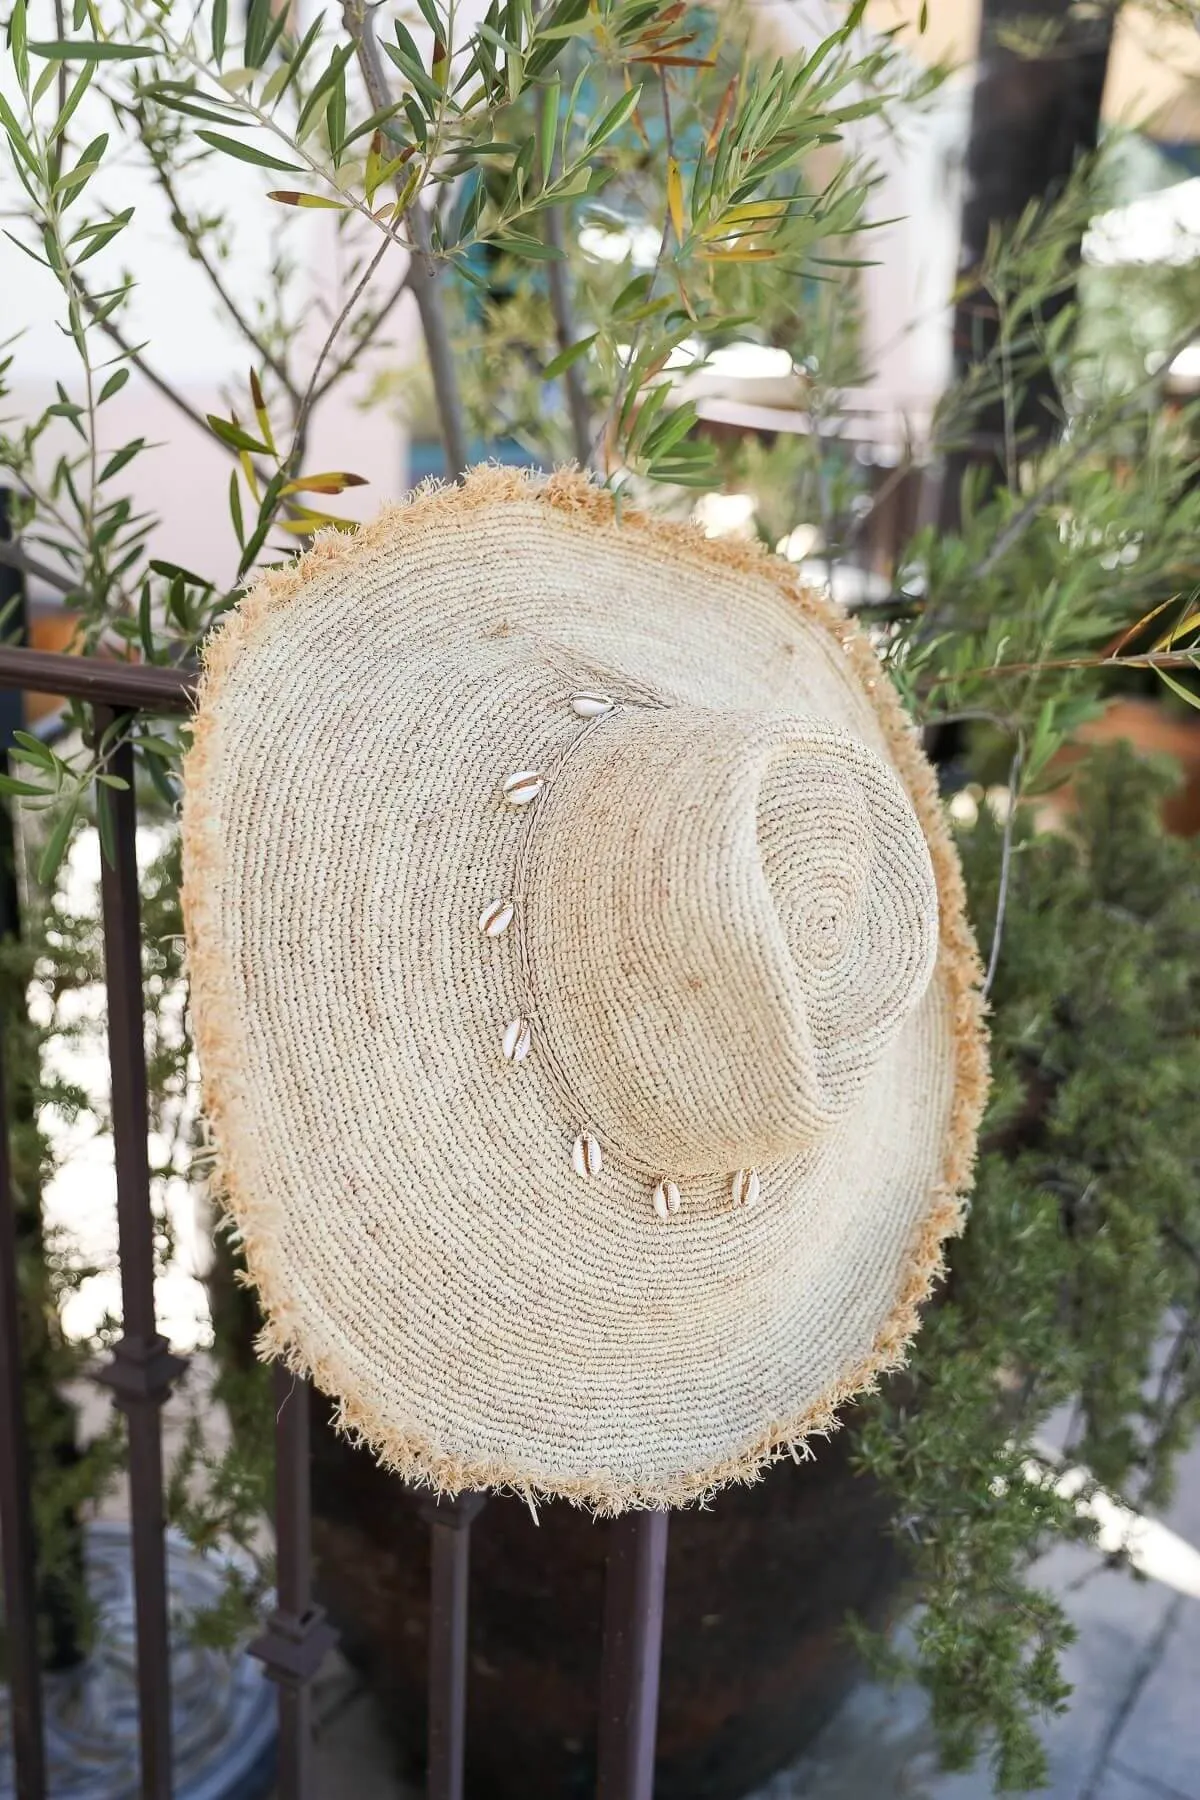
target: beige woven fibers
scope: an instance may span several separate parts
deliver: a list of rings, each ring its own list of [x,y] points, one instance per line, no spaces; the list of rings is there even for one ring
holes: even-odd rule
[[[480,469],[459,489],[426,491],[351,539],[324,539],[298,564],[263,579],[213,641],[185,776],[185,900],[199,1050],[220,1172],[269,1320],[264,1343],[340,1400],[342,1421],[403,1475],[449,1491],[494,1484],[605,1509],[686,1502],[832,1426],[837,1405],[900,1360],[961,1209],[986,1080],[975,965],[957,868],[928,769],[865,639],[774,559],[638,516],[574,474],[541,481]]]

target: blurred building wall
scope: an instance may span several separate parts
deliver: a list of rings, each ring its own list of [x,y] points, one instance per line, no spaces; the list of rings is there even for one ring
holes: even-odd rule
[[[115,147],[81,203],[138,208],[133,225],[83,269],[95,291],[117,284],[127,269],[137,278],[132,300],[122,318],[122,331],[199,413],[238,411],[245,423],[249,416],[248,379],[254,354],[228,320],[200,268],[190,260],[170,225],[167,204],[145,168]],[[228,240],[221,276],[252,319],[282,243],[293,260],[289,306],[296,320],[294,367],[300,377],[310,368],[341,299],[338,275],[348,258],[331,212],[299,212],[266,200],[260,176],[220,156],[199,163],[185,180],[188,210],[222,216]],[[207,431],[194,426],[135,371],[125,388],[101,409],[105,448],[142,436],[153,446],[129,467],[128,485],[137,506],[160,516],[154,553],[221,579],[232,579],[238,557],[226,500],[232,461]],[[368,478],[370,485],[341,496],[332,508],[362,518],[405,489],[407,446],[390,410],[361,406],[378,371],[412,355],[417,320],[406,300],[396,309],[385,335],[395,348],[369,351],[358,370],[315,411],[305,466],[310,470],[348,468]],[[82,380],[74,348],[62,333],[63,297],[54,278],[0,237],[0,293],[3,297],[3,335],[13,355],[9,395],[0,404],[9,429],[40,414],[60,380],[77,399]],[[104,108],[88,95],[77,116],[76,142],[109,125]],[[44,467],[78,440],[67,423],[57,421],[39,453]],[[116,353],[98,328],[90,336],[97,360]],[[385,285],[395,283],[403,267],[396,256]]]

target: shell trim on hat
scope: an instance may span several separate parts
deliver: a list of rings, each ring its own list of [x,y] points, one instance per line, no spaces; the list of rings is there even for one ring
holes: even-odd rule
[[[369,1446],[383,1464],[404,1478],[446,1493],[485,1488],[512,1490],[529,1500],[560,1496],[603,1513],[695,1502],[726,1482],[754,1480],[778,1456],[806,1454],[807,1439],[833,1430],[839,1406],[900,1364],[943,1263],[943,1242],[961,1227],[988,1080],[978,957],[966,919],[961,873],[932,774],[891,683],[883,674],[866,637],[831,604],[804,586],[784,562],[742,541],[705,539],[698,528],[649,519],[573,471],[542,479],[500,468],[475,469],[459,489],[428,486],[351,537],[329,533],[298,561],[264,576],[221,625],[207,648],[192,748],[186,766],[184,907],[192,985],[205,1002],[196,1009],[198,1053],[204,1076],[206,1112],[215,1144],[214,1188],[233,1216],[268,1320],[259,1346],[336,1398],[339,1428]],[[844,652],[850,670],[875,709],[892,765],[912,802],[931,856],[940,910],[939,971],[947,991],[954,1078],[940,1177],[921,1212],[890,1308],[867,1353],[800,1413],[770,1422],[752,1441],[707,1466],[640,1482],[602,1469],[577,1478],[542,1477],[498,1458],[456,1455],[425,1434],[401,1429],[355,1388],[352,1357],[312,1328],[290,1278],[266,1201],[243,1181],[231,1123],[241,1076],[240,1045],[219,997],[227,973],[207,909],[220,863],[221,843],[205,828],[200,806],[216,757],[216,703],[240,656],[279,611],[291,605],[315,579],[391,557],[424,525],[469,525],[471,514],[511,502],[543,505],[558,516],[601,528],[616,525],[662,562],[764,578]],[[659,1217],[679,1205],[670,1170],[665,1172]],[[582,699],[607,700],[602,673],[595,689],[574,687]],[[495,921],[510,896],[498,893],[484,916]]]

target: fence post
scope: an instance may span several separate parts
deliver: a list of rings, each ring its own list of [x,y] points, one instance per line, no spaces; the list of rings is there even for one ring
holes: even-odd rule
[[[109,767],[129,784],[122,792],[107,791],[116,855],[103,865],[102,883],[124,1328],[105,1379],[129,1418],[143,1796],[150,1800],[168,1800],[171,1792],[170,1700],[159,1407],[182,1365],[155,1330],[153,1232],[149,1190],[145,1054],[132,752],[128,740],[117,739]],[[18,1329],[19,1287],[18,1248],[39,1247],[40,1217],[31,1195],[21,1217],[17,1214],[7,1131],[12,1096],[0,1095],[0,1561],[5,1577],[14,1759],[20,1800],[44,1800],[46,1775],[41,1713],[40,1638],[45,1625],[53,1662],[60,1667],[78,1656],[73,1612],[48,1582],[39,1584],[30,1487],[32,1450],[25,1427],[22,1386],[37,1336]],[[95,700],[99,732],[125,724],[112,703],[179,711],[186,707],[195,672],[150,669],[0,643],[0,765],[21,717],[21,693],[32,688]],[[11,839],[2,837],[9,815],[0,799],[0,936],[20,933]],[[0,605],[22,592],[19,574],[0,562]],[[9,539],[6,490],[0,489],[0,541]],[[17,630],[0,631],[0,639],[24,636],[21,618]],[[19,1117],[26,1097],[23,1088],[14,1107]]]
[[[641,1511],[624,1514],[609,1525],[600,1703],[597,1800],[652,1800],[669,1515],[666,1511]]]
[[[0,1040],[0,1550],[2,1554],[12,1742],[17,1790],[22,1800],[44,1800],[46,1779],[42,1718],[35,1571],[35,1551],[29,1489],[30,1465],[22,1389],[16,1220],[9,1162],[3,1047]]]
[[[329,1649],[336,1643],[336,1634],[312,1599],[311,1576],[310,1392],[309,1383],[278,1363],[273,1373],[276,1414],[276,1606],[263,1633],[249,1646],[277,1687],[279,1714],[279,1800],[315,1800],[315,1779],[312,1734],[311,1685]]]
[[[101,884],[123,1317],[122,1335],[100,1379],[112,1388],[128,1425],[142,1790],[143,1800],[171,1800],[172,1782],[170,1648],[166,1575],[161,1408],[184,1365],[157,1331],[154,1288],[154,1227],[149,1184],[147,1085],[133,755],[124,716],[100,704],[94,708],[97,739],[109,749],[109,771],[127,784],[122,790],[104,789],[99,803],[110,810],[111,858],[101,857]]]
[[[469,1561],[472,1522],[486,1502],[484,1494],[464,1493],[454,1498],[426,1500],[421,1511],[430,1528],[431,1563],[428,1708],[428,1800],[462,1800],[465,1771]]]

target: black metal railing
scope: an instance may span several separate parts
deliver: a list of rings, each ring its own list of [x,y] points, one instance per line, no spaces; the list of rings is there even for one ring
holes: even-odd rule
[[[161,1423],[161,1407],[185,1366],[156,1328],[151,1200],[133,753],[127,726],[138,712],[186,714],[194,700],[195,672],[13,648],[0,648],[0,691],[38,691],[81,699],[92,707],[95,733],[116,744],[109,767],[129,785],[105,789],[100,803],[110,808],[111,856],[102,863],[102,914],[123,1310],[122,1335],[102,1376],[127,1419],[143,1800],[170,1800],[172,1791],[171,1706]],[[11,1699],[11,1737],[19,1800],[47,1800],[35,1583],[36,1558],[18,1321],[17,1223],[9,1160],[2,1048],[0,1043],[0,1521]],[[310,1501],[309,1388],[281,1369],[276,1382],[275,1472],[276,1604],[253,1646],[279,1691],[279,1800],[315,1800],[311,1686],[335,1635],[313,1598]],[[598,1800],[651,1800],[668,1520],[666,1513],[634,1513],[608,1525],[608,1566],[599,1708]],[[470,1534],[481,1496],[424,1505],[431,1536],[428,1800],[462,1800],[465,1775]]]

